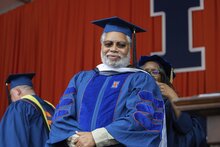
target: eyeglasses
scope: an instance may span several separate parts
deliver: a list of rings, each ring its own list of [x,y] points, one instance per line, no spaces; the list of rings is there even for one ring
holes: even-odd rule
[[[128,43],[124,41],[111,41],[107,40],[103,42],[103,45],[108,48],[112,47],[114,44],[115,43],[117,48],[118,48],[122,49],[126,47]]]
[[[146,69],[144,70],[150,74],[150,75],[155,76],[156,76],[160,74],[160,70],[158,69],[149,70],[151,69]]]

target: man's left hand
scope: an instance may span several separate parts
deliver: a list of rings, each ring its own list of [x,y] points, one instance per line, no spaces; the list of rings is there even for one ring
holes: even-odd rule
[[[95,145],[95,141],[94,140],[91,132],[79,132],[75,133],[79,136],[75,141],[75,143],[76,147],[94,147]]]

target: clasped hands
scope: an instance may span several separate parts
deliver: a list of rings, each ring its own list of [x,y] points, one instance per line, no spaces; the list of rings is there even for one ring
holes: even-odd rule
[[[76,134],[75,134],[68,138],[67,143],[69,147],[93,147],[95,146],[95,142],[94,140],[91,132],[80,132],[76,131]]]

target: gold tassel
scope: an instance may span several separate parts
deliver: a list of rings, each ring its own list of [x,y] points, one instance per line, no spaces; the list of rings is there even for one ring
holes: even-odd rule
[[[173,74],[174,70],[175,69],[171,68],[170,79],[170,83],[173,83]]]

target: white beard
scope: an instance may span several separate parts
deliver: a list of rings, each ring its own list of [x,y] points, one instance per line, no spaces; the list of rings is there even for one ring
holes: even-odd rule
[[[112,61],[108,59],[106,55],[102,52],[102,49],[101,51],[101,57],[102,63],[107,65],[111,67],[117,68],[126,67],[130,64],[130,50],[127,55],[128,56],[122,57],[120,54],[121,59],[118,61]]]

